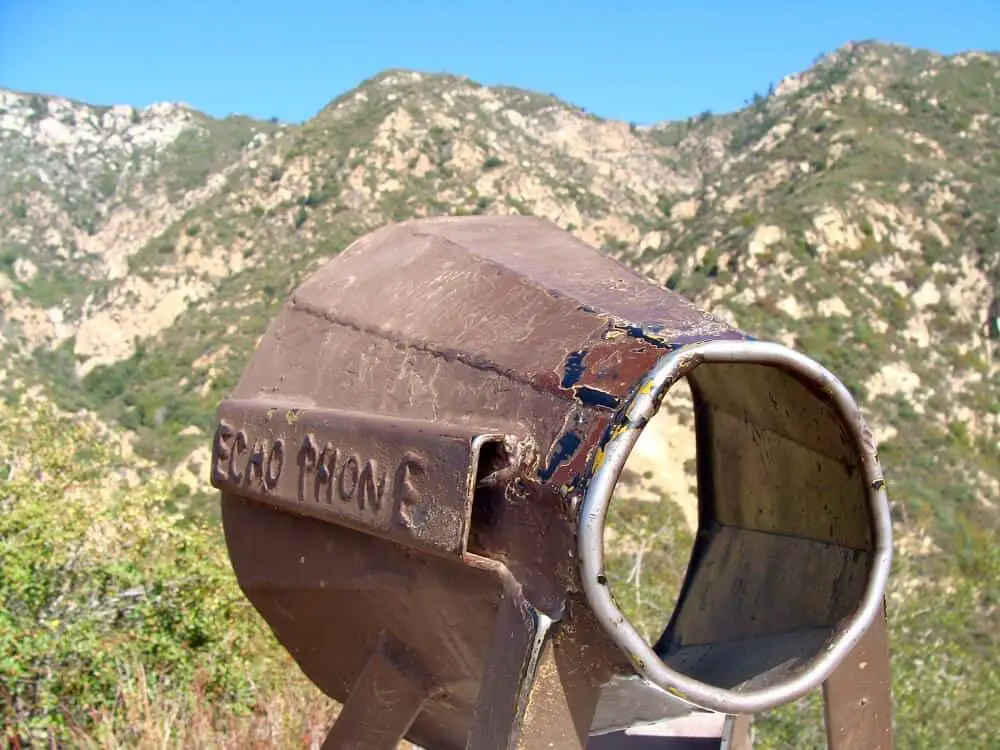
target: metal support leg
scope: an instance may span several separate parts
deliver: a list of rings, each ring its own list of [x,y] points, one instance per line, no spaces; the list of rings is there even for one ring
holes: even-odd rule
[[[571,616],[557,624],[527,604],[517,591],[506,591],[496,623],[491,653],[487,663],[468,750],[531,750],[537,748],[558,748],[562,750],[582,750],[586,745],[605,673],[603,662],[597,663],[586,649],[588,627],[595,627],[589,620]]]
[[[891,688],[891,677],[887,628],[884,608],[854,649],[824,684],[825,720],[829,750],[893,750]]]
[[[722,741],[720,745],[721,750],[752,750],[752,730],[753,716],[749,715],[728,716],[724,726]]]
[[[557,633],[544,647],[526,710],[517,750],[533,750],[537,748],[566,748],[581,749],[588,746],[589,731],[600,694],[600,687],[586,667],[586,656],[574,648],[577,644]]]
[[[384,640],[374,651],[354,686],[335,723],[326,738],[321,750],[393,750],[403,738],[427,700],[436,691],[418,671],[407,664],[400,654],[389,653],[393,650]]]

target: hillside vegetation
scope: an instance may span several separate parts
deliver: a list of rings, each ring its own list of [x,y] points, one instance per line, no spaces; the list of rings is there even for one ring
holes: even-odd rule
[[[1000,668],[997,547],[1000,522],[1000,322],[989,323],[1000,296],[1000,55],[975,52],[949,56],[878,43],[849,44],[749,98],[743,110],[642,127],[603,119],[549,96],[447,76],[391,69],[363,82],[301,125],[205,116],[181,104],[99,107],[48,95],[0,91],[0,376],[14,421],[0,443],[8,468],[20,461],[70,461],[30,435],[55,429],[45,412],[24,411],[15,394],[32,384],[63,411],[87,410],[133,455],[133,486],[116,501],[81,497],[13,471],[0,489],[5,508],[0,549],[21,555],[24,527],[60,550],[59,534],[87,536],[71,519],[139,512],[125,497],[147,497],[156,517],[116,561],[93,558],[115,570],[99,574],[121,590],[183,573],[197,559],[222,592],[228,575],[207,481],[209,434],[216,405],[232,388],[270,318],[302,278],[369,229],[413,216],[516,213],[543,216],[752,334],[794,346],[829,367],[854,392],[879,440],[899,540],[890,606],[901,747],[973,747],[1000,718],[991,702]],[[666,577],[683,558],[683,513],[649,498],[676,497],[676,477],[653,475],[634,505],[622,504],[621,582],[628,587],[637,544]],[[236,637],[261,665],[280,658],[235,599],[226,603],[194,585],[169,589],[207,628],[197,661],[209,669]],[[88,687],[39,687],[3,704],[4,724],[43,733],[71,716],[108,708],[108,677]],[[165,642],[152,652],[133,641],[122,653],[154,680],[177,661],[179,680],[194,680],[184,627],[150,604],[142,616]],[[0,664],[34,681],[46,642],[18,636],[52,602],[40,594],[11,608]],[[811,747],[822,718],[809,701],[762,720],[765,747]],[[241,688],[212,673],[225,707],[265,694],[266,679]],[[123,637],[125,621],[86,621],[87,643]],[[94,481],[109,459],[89,447],[69,467]],[[654,613],[669,610],[669,590],[653,588],[630,600]],[[74,577],[59,607],[98,596]],[[56,583],[73,558],[54,556],[46,576]],[[240,635],[210,629],[233,618],[247,625]],[[67,679],[91,668],[73,655]],[[74,513],[46,516],[47,508],[73,503]],[[5,598],[15,585],[3,557]],[[191,524],[190,552],[176,552]]]
[[[230,569],[220,529],[215,524],[183,523],[169,509],[172,486],[90,416],[58,414],[50,404],[21,396],[13,406],[0,405],[0,740],[12,747],[49,747],[51,740],[70,747],[207,747],[296,746],[309,737],[320,740],[333,713],[330,702],[298,675],[290,658],[279,649],[242,594]]]

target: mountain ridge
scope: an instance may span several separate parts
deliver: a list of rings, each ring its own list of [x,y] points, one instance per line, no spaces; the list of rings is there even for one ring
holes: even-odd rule
[[[302,125],[277,124],[239,116],[215,119],[179,104],[99,107],[7,91],[0,93],[1,208],[0,296],[4,305],[3,348],[24,372],[55,371],[71,403],[86,403],[164,443],[193,449],[210,404],[231,376],[194,386],[194,399],[175,406],[189,425],[141,408],[121,390],[123,372],[150,367],[148,357],[177,326],[216,331],[215,350],[252,341],[239,330],[252,317],[257,331],[293,283],[350,240],[386,221],[446,213],[529,213],[547,218],[732,322],[806,351],[828,364],[866,404],[878,435],[890,441],[899,435],[897,413],[932,413],[938,424],[982,443],[997,432],[995,362],[983,320],[996,289],[997,253],[988,197],[1000,194],[1000,169],[990,153],[1000,121],[996,78],[1000,56],[972,51],[949,56],[876,42],[859,42],[820,56],[809,70],[787,76],[740,111],[642,127],[586,113],[551,96],[514,87],[482,85],[465,76],[387,68],[333,99]],[[220,328],[213,310],[228,294],[251,313]],[[210,372],[219,355],[200,350],[184,367],[206,362]],[[870,350],[870,357],[847,353],[844,342]],[[851,310],[875,310],[872,320],[852,319]],[[164,434],[164,420],[190,439]],[[158,453],[173,462],[184,457],[173,448]],[[175,387],[192,388],[191,377],[177,377]],[[868,395],[890,403],[880,408],[866,402]],[[991,488],[975,491],[989,503]],[[942,378],[945,366],[962,374]],[[958,138],[945,130],[963,124]]]
[[[748,333],[797,348],[826,366],[851,389],[878,440],[892,504],[897,556],[889,599],[903,682],[895,687],[909,739],[946,736],[918,716],[933,705],[985,737],[994,725],[989,684],[1000,647],[996,542],[1000,534],[1000,333],[985,324],[1000,294],[1000,55],[975,51],[946,55],[878,43],[857,43],[822,56],[807,70],[787,76],[737,111],[645,126],[599,117],[545,94],[416,71],[385,70],[331,100],[304,124],[283,124],[249,118],[215,119],[174,105],[94,108],[64,99],[0,91],[0,376],[8,402],[22,391],[43,392],[65,411],[93,413],[142,459],[142,478],[168,475],[175,511],[210,516],[209,443],[215,409],[232,388],[269,321],[300,282],[359,236],[388,222],[433,215],[528,214],[545,218]],[[662,414],[644,433],[635,497],[674,500],[692,525],[690,425],[683,419],[684,393],[672,391]],[[621,537],[640,550],[656,536],[654,528],[635,524]],[[920,605],[924,596],[943,604],[928,617]],[[623,571],[637,562],[619,557]]]

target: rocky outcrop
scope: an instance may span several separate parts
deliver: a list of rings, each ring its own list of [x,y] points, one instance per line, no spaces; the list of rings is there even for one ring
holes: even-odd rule
[[[11,357],[71,344],[77,378],[133,356],[135,344],[205,337],[176,388],[191,399],[207,399],[226,366],[212,357],[260,334],[266,309],[308,268],[314,268],[358,232],[396,219],[445,213],[529,213],[548,219],[687,295],[732,324],[807,351],[858,388],[867,414],[885,441],[904,441],[922,430],[945,430],[978,451],[996,430],[989,406],[997,401],[997,355],[982,326],[995,289],[997,253],[990,254],[995,206],[983,200],[997,184],[985,157],[996,144],[990,86],[975,100],[939,84],[946,72],[998,69],[995,57],[918,57],[877,45],[849,45],[783,82],[739,112],[643,127],[601,119],[550,97],[512,88],[482,86],[463,78],[392,70],[339,98],[301,127],[212,119],[181,105],[94,107],[59,98],[4,92],[0,96],[0,301],[3,305],[2,347]],[[652,471],[657,451],[686,457],[682,426],[663,417],[638,451]],[[685,506],[686,475],[673,463],[660,483]],[[923,419],[916,427],[895,428],[900,400]],[[192,309],[234,312],[233,318],[202,317],[192,330]],[[193,446],[195,432],[177,433],[159,437]],[[985,497],[994,475],[988,470],[979,495]]]

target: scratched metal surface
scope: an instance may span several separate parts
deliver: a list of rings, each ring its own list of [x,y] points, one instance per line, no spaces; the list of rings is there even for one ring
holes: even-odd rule
[[[528,739],[582,748],[603,686],[616,674],[632,674],[631,662],[596,623],[582,592],[575,550],[579,504],[592,465],[646,374],[666,355],[694,342],[748,338],[547,222],[517,216],[406,221],[369,233],[303,283],[272,322],[230,398],[221,406],[213,450],[213,482],[220,490],[229,553],[242,588],[310,679],[338,701],[367,687],[372,655],[387,638],[401,645],[429,690],[423,697],[413,691],[410,677],[398,681],[417,708],[405,737],[427,748],[510,747]],[[697,371],[700,534],[681,605],[658,648],[680,668],[727,685],[782,679],[781,659],[805,660],[856,601],[870,526],[853,493],[850,444],[818,395],[787,376],[743,366],[713,365]],[[737,645],[763,637],[778,641],[769,663],[751,660]],[[818,575],[811,588],[793,573],[797,564]],[[821,490],[833,499],[821,513],[809,498]]]
[[[212,480],[220,490],[264,502],[291,513],[309,516],[436,552],[462,556],[468,535],[480,448],[490,435],[474,428],[329,409],[300,408],[231,399],[221,404],[213,452]],[[422,495],[436,498],[434,503],[419,502]]]
[[[262,393],[291,395],[305,404],[322,394],[322,406],[459,423],[489,415],[495,420],[527,426],[544,449],[536,468],[539,478],[558,485],[579,475],[590,448],[624,398],[658,358],[687,341],[742,336],[695,307],[687,299],[664,290],[546,221],[521,217],[466,217],[406,222],[380,229],[362,238],[302,284],[272,326],[234,395],[245,399]]]

